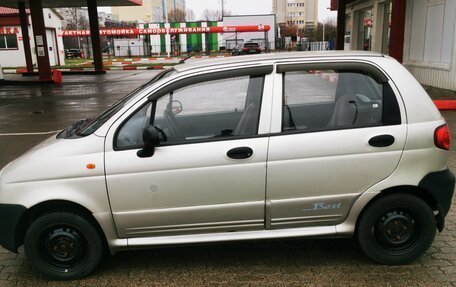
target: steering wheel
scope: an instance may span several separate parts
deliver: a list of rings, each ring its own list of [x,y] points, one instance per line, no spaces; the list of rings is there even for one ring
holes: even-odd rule
[[[169,131],[169,136],[174,139],[181,140],[185,139],[185,136],[178,124],[174,114],[171,110],[167,108],[167,109],[164,110],[164,119],[167,127]]]

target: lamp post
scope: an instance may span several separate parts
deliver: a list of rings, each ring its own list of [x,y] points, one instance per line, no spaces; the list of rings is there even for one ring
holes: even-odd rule
[[[323,50],[326,50],[325,45],[325,23],[323,23],[323,30],[322,28],[323,32],[322,39]]]

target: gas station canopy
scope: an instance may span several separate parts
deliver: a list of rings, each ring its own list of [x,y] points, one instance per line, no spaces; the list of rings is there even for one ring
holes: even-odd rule
[[[42,8],[52,8],[73,7],[87,7],[87,0],[42,0]],[[142,5],[142,0],[98,0],[96,5],[100,7],[103,6],[138,6]],[[25,7],[29,8],[29,2],[35,0],[25,0],[21,1],[15,0],[0,0],[0,6],[8,7],[13,8],[18,8],[19,2],[24,2]]]

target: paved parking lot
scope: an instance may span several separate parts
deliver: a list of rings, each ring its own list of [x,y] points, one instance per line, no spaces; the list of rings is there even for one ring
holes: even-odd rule
[[[264,286],[456,286],[456,206],[453,202],[444,232],[437,235],[434,244],[422,258],[410,265],[393,267],[377,265],[367,259],[355,242],[349,239],[292,240],[220,244],[205,246],[166,248],[143,251],[124,252],[106,259],[92,276],[86,279],[72,282],[58,282],[48,281],[33,272],[25,260],[22,248],[18,255],[0,248],[0,286],[204,286],[243,286],[247,285]],[[0,168],[32,146],[49,136],[43,133],[58,130],[80,119],[96,114],[124,95],[152,77],[155,72],[142,71],[138,72],[111,72],[106,75],[65,77],[63,86],[8,87],[0,85]],[[456,112],[443,112],[445,116],[456,140]],[[451,151],[450,168],[456,171],[456,152]]]

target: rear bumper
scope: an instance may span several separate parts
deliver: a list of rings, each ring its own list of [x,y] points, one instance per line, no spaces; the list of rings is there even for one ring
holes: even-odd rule
[[[23,205],[7,204],[0,204],[0,245],[6,249],[13,252],[17,252],[18,247],[18,243],[16,239],[16,235],[17,227],[23,215],[27,209]]]
[[[455,177],[453,173],[448,169],[442,171],[429,173],[420,181],[419,186],[427,190],[435,200],[437,206],[438,212],[436,216],[438,230],[442,231],[444,227],[444,220],[450,209],[455,186]]]
[[[429,191],[434,198],[441,212],[446,216],[450,209],[455,186],[455,177],[453,173],[448,169],[442,171],[434,172],[428,174],[420,181],[419,186]]]

